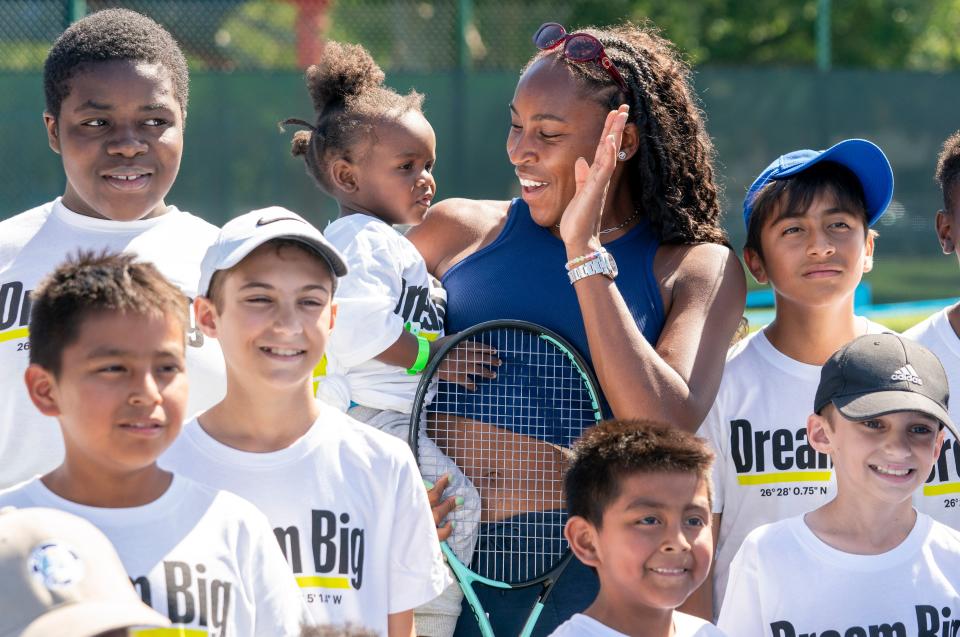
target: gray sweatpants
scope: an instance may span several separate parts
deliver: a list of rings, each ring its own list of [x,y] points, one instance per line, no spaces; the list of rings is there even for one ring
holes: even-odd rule
[[[458,507],[446,518],[448,522],[455,522],[455,529],[446,542],[464,565],[469,565],[476,545],[479,523],[480,499],[478,491],[453,461],[442,452],[421,430],[418,440],[418,454],[423,478],[433,483],[447,473],[450,477],[450,485],[443,494],[444,498],[458,496],[464,498],[464,504]],[[462,593],[451,572],[454,581],[440,596],[415,610],[416,634],[421,637],[452,637],[461,609]],[[405,441],[409,440],[410,415],[390,410],[380,410],[363,406],[353,406],[347,412],[351,417]]]

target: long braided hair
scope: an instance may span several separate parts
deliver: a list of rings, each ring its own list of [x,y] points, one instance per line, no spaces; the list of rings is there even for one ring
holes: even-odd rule
[[[629,161],[626,174],[635,206],[648,217],[661,242],[669,244],[728,243],[726,235],[720,224],[720,208],[713,167],[714,149],[703,123],[703,118],[690,83],[690,68],[680,57],[673,44],[659,35],[654,27],[625,23],[614,27],[604,29],[593,27],[578,30],[592,35],[599,40],[623,77],[628,89],[625,95],[599,64],[573,62],[562,56],[562,47],[538,53],[528,62],[523,71],[544,57],[555,56],[583,85],[582,96],[598,101],[611,111],[625,103],[630,107],[629,121],[638,126],[639,150]]]

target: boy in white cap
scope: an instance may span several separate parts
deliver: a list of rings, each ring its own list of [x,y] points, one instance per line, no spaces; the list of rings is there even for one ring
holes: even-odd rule
[[[135,592],[113,547],[105,536],[86,520],[58,510],[39,508],[16,509],[8,507],[0,511],[0,611],[0,637],[94,637],[104,635],[125,635],[127,628],[168,627],[169,620],[143,603]]]
[[[940,452],[946,427],[955,437],[958,432],[948,413],[949,391],[945,371],[934,354],[919,344],[894,334],[863,335],[835,353],[824,366],[806,431],[810,445],[833,460],[837,486],[836,497],[814,511],[758,528],[748,536],[734,559],[718,625],[726,633],[740,637],[860,636],[941,637],[960,634],[960,533],[913,509],[911,496],[926,479]]]
[[[821,366],[833,352],[857,336],[886,329],[854,314],[854,293],[864,273],[871,269],[875,237],[869,228],[882,215],[893,195],[892,169],[882,151],[868,140],[847,139],[824,151],[797,150],[777,158],[756,178],[743,203],[747,237],[742,256],[757,282],[771,284],[777,309],[773,321],[734,347],[729,354],[717,398],[698,433],[712,442],[717,455],[713,470],[716,558],[710,580],[682,610],[715,619],[723,599],[729,564],[745,536],[756,527],[810,510],[830,499],[835,489],[829,458],[814,451],[804,437],[804,419],[814,395]]]
[[[225,399],[184,426],[184,433],[164,456],[163,464],[208,484],[236,492],[260,507],[266,514],[317,622],[354,623],[391,637],[412,635],[413,609],[437,596],[448,582],[427,497],[411,451],[404,442],[358,422],[313,397],[313,371],[323,355],[336,314],[334,295],[338,278],[347,273],[343,259],[317,229],[291,211],[276,207],[249,212],[227,223],[203,259],[195,319],[205,335],[219,339],[226,362],[228,387]]]
[[[268,637],[297,635],[307,613],[262,512],[232,493],[211,488],[159,468],[156,461],[181,430],[188,397],[185,356],[189,301],[152,264],[136,261],[134,254],[81,254],[57,268],[34,291],[30,337],[30,364],[25,373],[26,390],[38,411],[59,421],[65,448],[64,462],[48,473],[0,492],[0,506],[53,508],[77,515],[95,524],[113,543],[128,575],[145,603],[166,614],[178,631],[201,631],[211,637],[238,635]]]

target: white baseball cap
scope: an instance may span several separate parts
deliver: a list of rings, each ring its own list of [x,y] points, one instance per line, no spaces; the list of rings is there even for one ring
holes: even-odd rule
[[[107,631],[136,627],[170,627],[170,620],[143,603],[132,585],[112,544],[94,525],[79,517],[57,510],[41,508],[15,509],[8,506],[0,512],[0,637],[91,637]]]
[[[334,276],[333,284],[336,289],[337,278],[347,274],[347,267],[342,255],[323,235],[319,230],[296,213],[278,205],[252,211],[228,221],[221,229],[215,241],[208,249],[201,263],[201,273],[198,291],[200,295],[208,295],[211,281],[215,272],[231,268],[239,263],[254,250],[268,241],[281,238],[299,241],[314,251],[325,260]]]

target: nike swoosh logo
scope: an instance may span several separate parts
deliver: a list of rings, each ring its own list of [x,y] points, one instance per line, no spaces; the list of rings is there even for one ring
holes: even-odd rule
[[[274,218],[262,218],[257,222],[256,227],[260,227],[272,223],[285,220],[292,221],[301,222],[301,220],[297,218],[293,217],[278,217]]]

